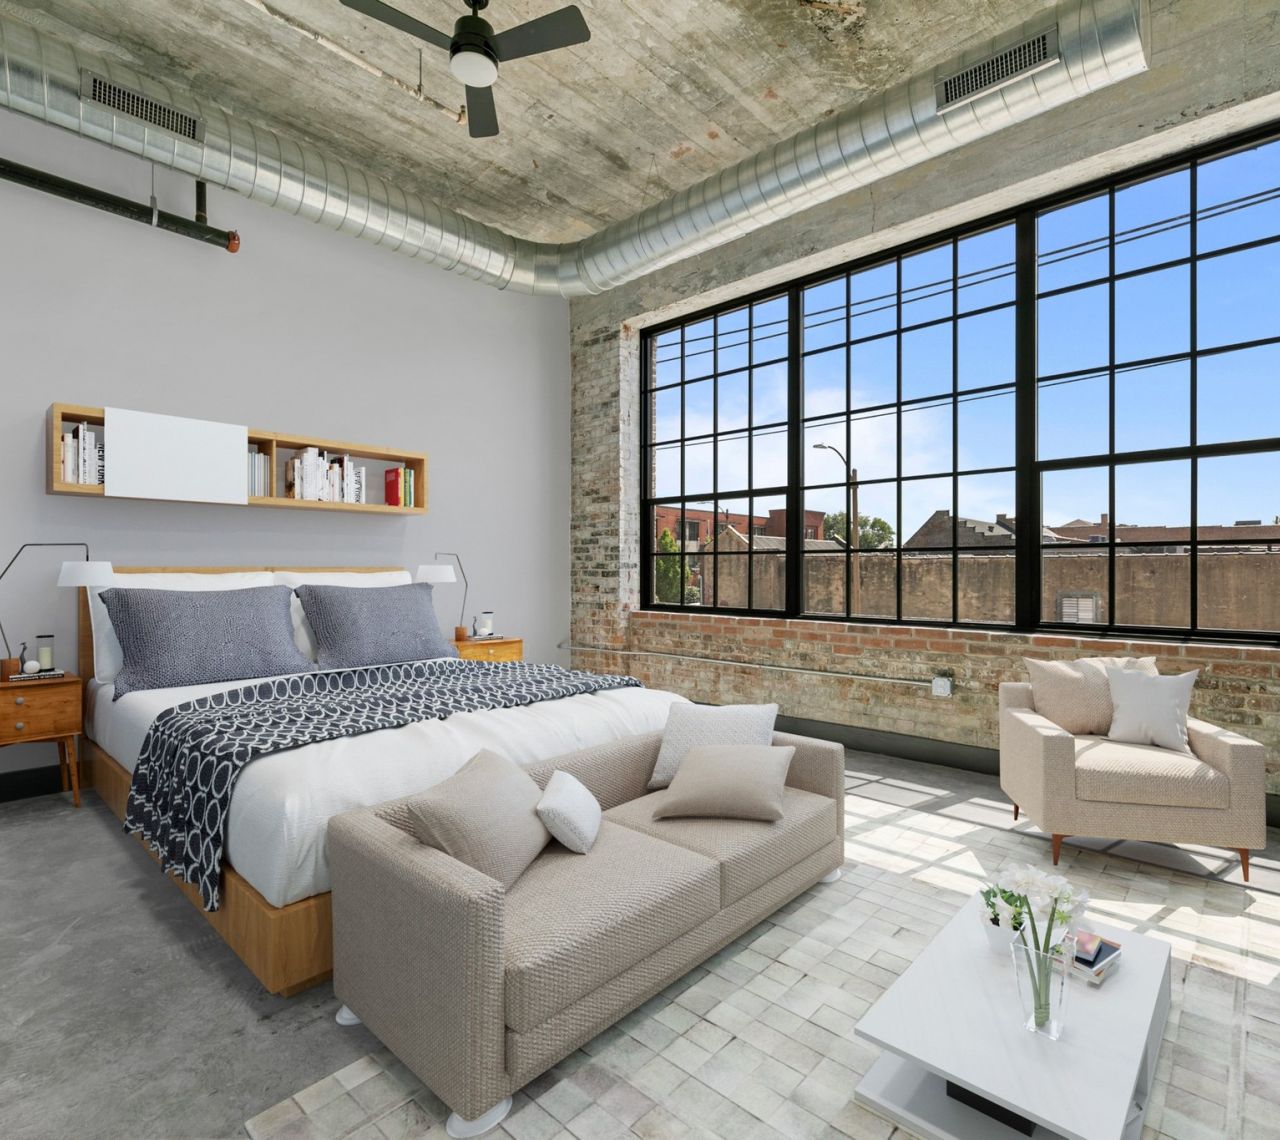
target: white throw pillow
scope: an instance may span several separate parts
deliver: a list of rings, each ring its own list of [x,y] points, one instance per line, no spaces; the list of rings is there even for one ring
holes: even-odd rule
[[[571,851],[584,854],[590,851],[596,840],[602,820],[602,810],[597,800],[588,788],[568,772],[557,770],[552,775],[537,805],[537,813],[544,825],[554,838]]]
[[[751,705],[706,706],[688,703],[671,705],[658,757],[647,788],[652,791],[669,786],[685,754],[693,747],[703,745],[771,745],[778,708],[777,704]]]
[[[1152,676],[1111,666],[1107,671],[1114,710],[1109,739],[1127,743],[1151,745],[1179,752],[1190,754],[1187,724],[1189,704],[1199,670],[1175,676]]]
[[[305,572],[277,571],[272,576],[272,584],[288,586],[293,589],[303,585],[326,585],[365,588],[410,585],[413,579],[407,570],[378,572]],[[319,657],[316,639],[297,594],[291,599],[291,617],[295,646],[313,662],[318,662]]]
[[[118,573],[113,576],[114,588],[161,589],[183,591],[208,591],[242,589],[273,585],[271,572],[196,573]],[[123,653],[104,604],[98,595],[110,586],[89,588],[88,592],[91,628],[94,642],[94,676],[99,683],[111,685],[123,665]]]

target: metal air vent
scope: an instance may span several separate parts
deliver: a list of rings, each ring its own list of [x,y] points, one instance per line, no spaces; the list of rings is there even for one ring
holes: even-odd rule
[[[953,75],[940,80],[936,84],[937,111],[942,112],[967,103],[980,96],[998,89],[1014,81],[1053,65],[1059,61],[1058,30],[1056,25],[1042,33],[986,58]]]
[[[173,134],[197,142],[203,142],[205,135],[204,121],[186,112],[117,83],[87,69],[81,69],[81,98],[109,108],[118,113]]]

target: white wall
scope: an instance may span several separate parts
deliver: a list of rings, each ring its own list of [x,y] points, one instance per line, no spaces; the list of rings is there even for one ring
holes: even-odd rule
[[[561,660],[555,644],[568,635],[569,354],[565,303],[504,293],[210,188],[210,224],[240,231],[243,246],[236,255],[0,180],[0,568],[22,542],[84,540],[98,557],[123,565],[416,565],[443,549],[462,552],[471,584],[467,614],[494,608],[502,630],[523,635],[531,659]],[[45,414],[52,401],[127,407],[427,452],[430,498],[427,515],[407,519],[320,512],[95,500],[45,494]],[[151,193],[148,164],[0,110],[0,156],[141,201]],[[58,564],[76,552],[30,550],[0,584],[0,615],[11,644],[55,632],[60,666],[75,667],[75,598],[52,585]],[[191,217],[195,195],[191,181],[157,170],[160,207]],[[55,762],[53,745],[32,745],[0,750],[0,771]],[[438,612],[446,631],[457,622],[461,585],[437,588]]]

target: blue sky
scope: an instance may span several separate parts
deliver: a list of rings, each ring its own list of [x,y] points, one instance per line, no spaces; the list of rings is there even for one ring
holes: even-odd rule
[[[902,325],[951,317],[939,325],[898,333],[898,267],[891,263],[810,287],[803,292],[805,484],[839,480],[841,463],[833,453],[811,449],[819,441],[847,450],[861,480],[895,477],[901,432],[902,475],[938,475],[952,471],[953,418],[958,416],[957,470],[1013,464],[1013,391],[973,395],[970,389],[1011,383],[1014,375],[1013,228],[1006,226],[901,260]],[[1193,328],[1199,350],[1280,335],[1280,244],[1199,260],[1196,313],[1192,313],[1190,265],[1174,266],[1115,282],[1115,330],[1109,326],[1110,288],[1104,284],[1041,299],[1037,305],[1039,375],[1096,370],[1093,374],[1043,382],[1040,393],[1038,446],[1042,458],[1071,458],[1106,451],[1110,427],[1107,368],[1113,339],[1116,365],[1115,430],[1117,451],[1185,446],[1191,432],[1191,365],[1186,361],[1126,368],[1134,360],[1190,352]],[[656,394],[656,441],[680,436],[682,406],[686,436],[713,431],[718,410],[720,438],[685,446],[686,489],[693,494],[786,483],[786,433],[772,426],[787,418],[785,298],[755,305],[754,360],[770,362],[753,368],[754,406],[748,406],[747,309],[686,327],[685,386]],[[1280,233],[1280,171],[1280,142],[1199,165],[1197,243],[1200,254]],[[1280,436],[1280,344],[1200,357],[1197,375],[1197,428],[1202,444]],[[1116,271],[1138,270],[1189,255],[1191,174],[1184,169],[1116,191]],[[1042,293],[1087,281],[1109,271],[1110,203],[1104,194],[1042,215],[1038,224],[1038,287]],[[1280,453],[1200,462],[1199,520],[1206,525],[1280,516]],[[1118,468],[1115,511],[1117,521],[1145,525],[1188,525],[1191,463],[1179,461]],[[1047,475],[1043,516],[1048,526],[1078,517],[1095,520],[1108,508],[1104,468]],[[950,478],[930,479],[903,485],[903,519],[896,519],[893,487],[861,489],[859,511],[886,517],[906,537],[935,509],[950,509]],[[960,476],[960,513],[981,519],[1014,512],[1012,475]],[[679,495],[680,448],[656,451],[657,494]],[[680,376],[678,333],[660,338],[654,382],[667,384]],[[900,343],[903,399],[929,398],[898,413],[868,410],[896,399]],[[806,506],[842,510],[843,490],[807,491]],[[953,255],[959,273],[958,312],[952,312]],[[748,473],[748,435],[753,439],[754,472]],[[720,462],[719,488],[713,487],[713,454]],[[953,367],[958,379],[958,401],[950,399]],[[717,404],[712,374],[721,371]],[[975,308],[1007,306],[975,316]],[[846,417],[846,367],[851,389]]]

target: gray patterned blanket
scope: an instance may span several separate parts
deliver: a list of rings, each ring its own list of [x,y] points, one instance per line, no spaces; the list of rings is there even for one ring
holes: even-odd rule
[[[167,870],[199,889],[205,910],[218,910],[225,827],[232,792],[239,772],[254,758],[310,744],[445,717],[458,712],[516,707],[586,693],[641,685],[635,678],[568,670],[554,665],[517,662],[495,663],[443,659],[404,664],[312,673],[270,680],[186,702],[160,713],[149,729],[133,776],[123,830],[141,835]]]

